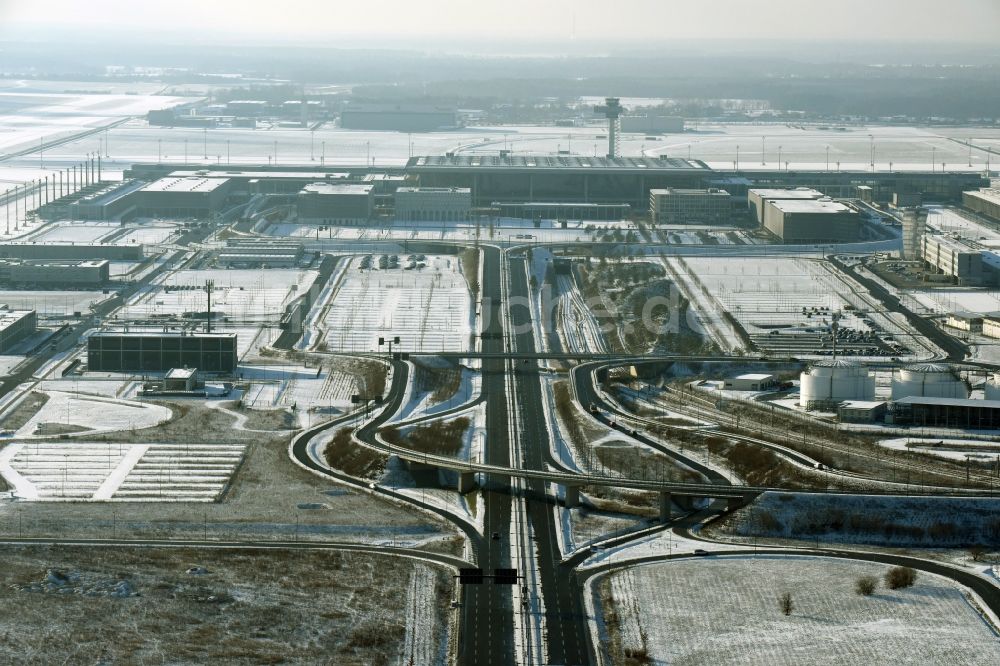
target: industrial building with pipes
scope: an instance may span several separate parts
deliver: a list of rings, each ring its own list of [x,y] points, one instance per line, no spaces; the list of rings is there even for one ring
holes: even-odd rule
[[[395,219],[403,221],[469,221],[471,214],[471,189],[465,188],[399,187],[395,194]]]
[[[963,206],[969,210],[1000,222],[1000,188],[983,188],[978,190],[963,192],[962,199]]]
[[[4,304],[0,309],[0,353],[7,353],[14,347],[26,338],[34,334],[37,327],[37,315],[35,310],[11,310]]]
[[[855,242],[860,240],[862,223],[860,212],[845,204],[826,199],[814,200],[803,200],[782,200],[768,201],[764,207],[764,228],[784,243],[789,244]]]
[[[921,256],[925,264],[939,273],[951,277],[955,283],[961,286],[980,286],[984,279],[983,258],[982,249],[971,241],[944,235],[925,234],[920,238]]]
[[[300,222],[306,224],[330,224],[361,225],[367,223],[373,216],[374,208],[373,185],[316,183],[305,186],[300,192],[296,199],[298,217]]]
[[[730,194],[724,190],[713,188],[701,189],[679,188],[650,189],[649,197],[650,215],[652,223],[656,225],[676,224],[721,225],[732,224],[733,204]]]
[[[54,286],[78,288],[92,288],[107,284],[110,280],[110,262],[106,260],[74,261],[0,260],[0,282],[18,286],[34,286],[41,287]]]
[[[166,372],[172,368],[185,367],[196,367],[205,372],[233,373],[237,366],[237,333],[160,332],[150,331],[100,331],[88,336],[88,370],[98,372],[123,372],[127,373]]]
[[[145,185],[138,193],[138,214],[142,216],[159,217],[192,217],[197,218],[208,217],[222,209],[228,194],[231,183],[228,178],[200,176],[170,176]]]

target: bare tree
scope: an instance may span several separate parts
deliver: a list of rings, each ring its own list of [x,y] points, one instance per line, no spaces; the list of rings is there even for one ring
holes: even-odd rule
[[[794,605],[791,593],[786,591],[781,596],[779,599],[779,603],[782,614],[786,616],[790,615],[794,609]]]

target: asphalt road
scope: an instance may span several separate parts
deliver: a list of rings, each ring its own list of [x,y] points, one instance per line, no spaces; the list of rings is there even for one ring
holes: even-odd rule
[[[558,539],[558,526],[551,504],[534,498],[545,496],[545,482],[539,479],[529,479],[526,483],[529,491],[524,500],[535,538],[536,558],[542,588],[541,592],[545,610],[546,648],[549,664],[588,664],[590,660],[587,652],[588,636],[587,617],[575,585],[573,567],[562,565],[562,557]],[[551,462],[550,432],[542,406],[544,402],[537,360],[526,359],[516,362],[517,386],[516,398],[522,435],[524,462],[528,468],[545,469],[546,463]],[[515,342],[518,352],[530,355],[536,352],[530,310],[523,305],[510,308],[511,324],[518,331]],[[524,259],[510,258],[511,298],[526,303],[530,294]]]
[[[467,585],[462,588],[462,620],[459,638],[459,663],[471,665],[503,665],[515,663],[515,655],[512,590],[510,586],[487,584]],[[491,574],[491,569],[515,566],[511,564],[511,494],[510,477],[488,473],[484,479],[482,496],[486,539],[475,548],[477,564]],[[506,361],[502,357],[484,358],[482,366],[482,390],[486,398],[486,433],[485,462],[492,465],[510,467],[509,451],[510,435],[508,422]],[[482,247],[481,290],[488,328],[482,332],[482,350],[489,353],[501,353],[504,345],[501,252],[494,247]],[[492,539],[494,532],[501,538]]]

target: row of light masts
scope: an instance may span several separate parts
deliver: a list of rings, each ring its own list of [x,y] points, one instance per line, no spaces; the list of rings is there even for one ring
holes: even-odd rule
[[[88,153],[85,161],[58,171],[47,176],[14,187],[12,191],[8,191],[4,198],[6,221],[6,235],[10,235],[11,216],[10,205],[12,199],[14,204],[14,231],[19,230],[22,216],[21,199],[26,198],[23,207],[24,221],[26,225],[29,210],[35,210],[58,199],[75,193],[84,188],[100,182],[102,169],[101,154],[97,153]]]

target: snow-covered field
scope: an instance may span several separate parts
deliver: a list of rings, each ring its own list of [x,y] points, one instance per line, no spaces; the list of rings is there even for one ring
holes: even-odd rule
[[[323,325],[326,330],[325,342],[329,351],[379,351],[378,338],[400,336],[401,342],[396,348],[402,351],[464,351],[469,348],[472,325],[471,297],[458,258],[454,256],[428,256],[425,260],[427,268],[411,270],[398,269],[363,271],[359,269],[360,259],[354,259],[342,282]],[[406,257],[400,257],[401,266],[406,264]]]
[[[879,329],[913,347],[920,341],[902,318],[882,314],[876,301],[825,261],[792,257],[690,257],[666,259],[670,272],[681,279],[704,325],[716,331],[714,337],[729,339],[729,348],[739,346],[730,328],[722,321],[721,313],[727,312],[740,322],[751,338],[757,337],[758,344],[799,346],[795,333],[823,332],[831,321],[831,313],[841,311],[840,327],[866,333]],[[815,356],[816,343],[812,342],[805,348],[795,350],[799,356]],[[847,343],[867,347],[872,343]],[[918,347],[917,354],[926,353]]]
[[[223,489],[241,460],[245,449],[244,445],[222,445],[211,443],[171,444],[129,444],[72,441],[11,443],[0,450],[0,473],[21,500],[36,501],[214,501]]]
[[[877,443],[884,447],[899,451],[914,451],[947,459],[961,461],[968,459],[974,462],[985,462],[991,464],[1000,459],[1000,441],[935,438],[902,437],[881,440]]]
[[[92,432],[100,431],[109,432],[151,427],[170,419],[172,414],[170,409],[157,405],[64,391],[45,391],[49,398],[45,405],[18,430],[16,435],[20,437],[29,437],[36,434],[40,426],[48,424]]]
[[[251,383],[243,398],[244,404],[254,408],[289,407],[293,405],[302,410],[313,409],[344,411],[351,407],[350,396],[359,392],[357,380],[353,375],[326,367],[320,369],[281,365],[242,366],[240,371],[244,379]]]
[[[207,279],[215,280],[211,306],[214,312],[224,312],[228,317],[243,320],[274,320],[282,315],[287,304],[306,292],[314,283],[318,275],[316,271],[288,269],[236,270],[221,270],[179,270],[159,279],[156,284],[123,308],[122,317],[147,317],[153,315],[178,314],[186,312],[204,312],[206,308],[206,296],[203,287]]]
[[[1000,662],[1000,640],[967,601],[962,588],[943,578],[920,572],[914,587],[891,591],[882,587],[870,598],[854,594],[854,581],[865,574],[880,577],[890,568],[881,564],[798,556],[718,556],[640,566],[611,575],[611,588],[621,628],[621,650],[646,651],[654,664],[747,664],[803,666],[811,664],[923,664],[976,665]],[[794,609],[788,617],[779,612],[778,597],[786,591],[792,594]],[[609,663],[623,663],[620,654],[613,654]]]
[[[41,139],[47,141],[99,127],[128,116],[144,116],[149,110],[167,108],[186,102],[189,98],[136,94],[91,94],[42,92],[38,91],[20,92],[14,87],[5,87],[0,93],[0,148],[7,154],[20,148],[37,147]],[[78,154],[92,151],[97,145],[97,137],[88,137],[86,151],[81,145]]]
[[[26,309],[35,309],[39,316],[72,316],[75,311],[86,313],[91,305],[103,301],[111,296],[98,291],[41,291],[18,290],[14,291],[0,291],[0,303],[6,304],[11,310]]]

